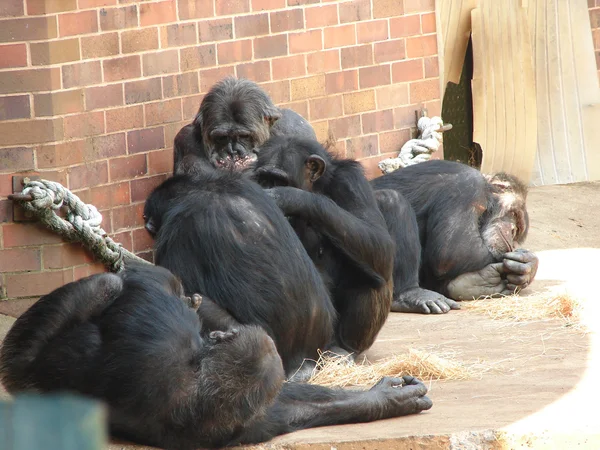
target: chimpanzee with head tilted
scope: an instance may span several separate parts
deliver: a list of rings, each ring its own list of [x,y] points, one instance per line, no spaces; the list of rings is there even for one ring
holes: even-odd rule
[[[242,173],[211,169],[194,175],[177,175],[167,180],[155,189],[146,201],[144,215],[148,231],[155,236],[155,262],[171,271],[181,279],[187,294],[199,292],[208,296],[228,311],[241,323],[261,325],[274,340],[283,360],[286,375],[298,380],[309,376],[312,368],[306,364],[302,371],[296,372],[306,359],[318,359],[318,349],[325,350],[331,345],[336,313],[325,285],[294,231],[272,199],[255,183]]]
[[[466,165],[449,161],[433,160],[404,168],[372,180],[380,206],[392,235],[396,239],[397,249],[394,272],[394,311],[432,313],[446,312],[457,305],[450,299],[467,300],[484,296],[513,293],[528,286],[534,279],[539,261],[534,253],[517,247],[525,241],[529,225],[526,204],[527,187],[515,177],[504,173],[487,176]]]
[[[337,158],[327,151],[315,140],[276,136],[271,138],[259,151],[253,177],[273,197],[296,231],[307,251],[323,276],[339,316],[336,331],[336,343],[341,349],[358,355],[371,346],[389,314],[392,297],[392,277],[394,246],[361,165],[354,160]]]
[[[174,147],[174,174],[193,174],[209,166],[223,169],[242,170],[247,168],[255,161],[257,149],[272,135],[296,135],[308,138],[316,138],[314,131],[308,122],[292,110],[276,107],[266,92],[252,81],[227,77],[215,84],[204,97],[193,123],[183,127],[175,138]]]
[[[221,310],[221,317],[225,318],[224,331],[206,331],[203,308],[207,303],[211,309],[219,308],[206,298],[202,300],[198,312],[186,305],[181,284],[168,270],[145,264],[139,267],[131,266],[120,274],[98,274],[66,285],[43,297],[17,320],[7,335],[0,352],[0,379],[10,393],[71,391],[104,401],[108,405],[110,430],[113,436],[138,443],[167,449],[188,450],[267,441],[277,435],[305,428],[346,423],[363,422],[416,413],[431,408],[426,386],[412,377],[383,379],[369,391],[346,391],[296,383],[285,383],[281,360],[271,339],[260,327],[241,325]],[[198,308],[200,298],[196,295],[194,308]]]

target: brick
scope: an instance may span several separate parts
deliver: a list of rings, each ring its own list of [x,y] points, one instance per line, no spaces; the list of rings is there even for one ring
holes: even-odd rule
[[[356,28],[354,24],[345,25],[333,27],[329,27],[324,29],[324,47],[326,48],[341,47],[356,44]]]
[[[155,26],[151,28],[147,28],[125,31],[121,33],[121,41],[122,53],[130,53],[139,52],[156,49],[158,48],[158,30]]]
[[[328,5],[305,8],[305,16],[306,28],[320,28],[339,24],[338,23],[338,10],[337,5],[334,4]]]
[[[376,89],[376,101],[378,109],[387,109],[389,108],[408,104],[409,98],[408,84],[399,84],[388,86],[380,87]]]
[[[113,208],[117,206],[122,206],[130,204],[131,200],[130,191],[130,186],[129,182],[121,182],[97,187],[93,187],[90,189],[89,202],[96,206],[99,210]]]
[[[126,130],[143,127],[143,105],[137,105],[135,106],[106,110],[106,131],[110,133],[115,131]]]
[[[200,43],[205,42],[218,41],[232,39],[233,37],[233,23],[231,18],[227,18],[223,19],[219,19],[200,21],[198,24],[198,37]]]
[[[373,17],[376,18],[391,17],[395,17],[404,15],[404,9],[403,2],[396,0],[373,0],[373,7],[372,5],[373,12]]]
[[[245,61],[248,61],[252,59],[252,40],[248,39],[246,40],[239,40],[223,43],[219,43],[217,47],[218,65],[228,64]]]
[[[168,148],[158,151],[150,152],[148,155],[148,174],[151,175],[171,173],[173,169],[173,148]]]
[[[117,0],[78,0],[78,3],[79,9],[84,9],[100,7],[105,6],[110,6],[117,5]]]
[[[375,62],[378,63],[401,60],[406,58],[405,42],[404,39],[399,39],[395,40],[390,40],[374,44],[374,54]]]
[[[439,61],[437,56],[434,57],[424,58],[424,64],[425,78],[439,77]]]
[[[24,2],[20,0],[18,1],[11,1],[3,2],[0,6],[0,17],[4,18],[7,17],[19,17],[24,15]]]
[[[270,14],[270,20],[271,32],[274,33],[300,29],[304,27],[304,16],[301,8],[291,9],[287,9],[282,11],[272,12]]]
[[[84,248],[79,244],[62,244],[60,245],[43,247],[43,261],[45,269],[60,269],[93,262],[92,256],[88,254]]]
[[[51,116],[82,112],[84,108],[83,96],[83,92],[80,88],[75,90],[55,92],[54,93],[36,94],[34,96],[35,114],[37,117],[46,116]]]
[[[55,141],[62,137],[63,129],[63,119],[34,119],[36,120],[23,121],[19,122],[19,126],[15,126],[14,122],[0,122],[0,136],[2,136],[2,145],[7,146],[14,146],[28,144],[35,144]]]
[[[373,64],[373,50],[371,45],[367,44],[368,45],[362,45],[344,48],[341,49],[341,60],[342,68],[344,69],[362,66],[368,66]]]
[[[219,81],[223,78],[229,76],[235,76],[234,66],[227,66],[225,67],[220,67],[212,69],[200,70],[200,92],[206,93],[215,83]]]
[[[45,244],[59,243],[62,242],[62,238],[57,234],[51,231],[39,223],[9,223],[2,226],[4,249],[8,248],[26,246],[33,246]]]
[[[283,80],[270,83],[264,83],[260,85],[268,94],[276,105],[290,101],[290,84],[289,80]]]
[[[306,55],[307,63],[306,65],[308,73],[315,73],[337,71],[341,70],[340,57],[340,50],[335,49],[317,52],[313,52]]]
[[[164,148],[165,144],[164,133],[164,127],[157,127],[153,128],[149,128],[127,132],[127,138],[129,154],[144,152]]]
[[[395,17],[390,19],[390,32],[391,38],[398,38],[417,35],[421,34],[421,30],[420,15],[407,15],[409,16]]]
[[[440,97],[439,80],[437,78],[420,81],[412,82],[410,85],[410,103],[418,103],[430,100],[439,99]]]
[[[290,6],[294,6],[310,4],[318,3],[322,0],[287,0],[287,5]],[[335,0],[323,0],[326,1],[337,1]]]
[[[63,0],[59,1],[51,0],[26,0],[27,10],[27,15],[41,15],[69,11],[77,9],[77,5],[76,0]]]
[[[323,48],[323,36],[321,30],[312,30],[304,32],[289,34],[289,45],[290,53],[295,53],[312,52],[320,50]]]
[[[343,115],[343,104],[341,95],[334,96],[330,96],[312,100],[309,101],[310,115],[310,121],[320,120],[330,118],[339,117]]]
[[[284,33],[279,35],[256,38],[254,41],[254,58],[271,58],[279,56],[283,56],[288,54],[288,46],[287,37]]]
[[[12,96],[0,97],[0,121],[29,118],[31,117],[30,104],[30,100],[29,95],[18,95],[16,96]]]
[[[104,115],[103,111],[94,111],[96,112],[91,112],[68,116],[64,118],[64,136],[66,139],[90,136],[104,133]]]
[[[181,20],[192,19],[197,19],[201,18],[210,17],[214,15],[214,2],[210,1],[202,0],[178,0],[178,7],[179,17]]]
[[[67,89],[78,86],[86,86],[96,84],[102,82],[102,70],[100,61],[91,61],[93,62],[88,62],[65,65],[62,66],[62,77],[63,87]]]
[[[69,186],[71,190],[108,183],[108,166],[106,161],[100,161],[98,162],[90,163],[73,167],[68,169],[69,179]]]
[[[41,169],[70,166],[70,165],[81,164],[83,161],[83,151],[86,141],[81,140],[64,143],[44,145],[39,147],[36,152],[37,160],[37,167]]]
[[[423,59],[412,59],[414,60],[409,60],[397,62],[392,65],[392,79],[393,83],[398,83],[402,82],[418,80],[423,78]]]
[[[215,2],[216,4],[216,15],[230,15],[244,13],[250,11],[250,7],[249,0],[220,0]]]
[[[58,15],[59,33],[61,37],[78,35],[97,32],[98,30],[98,24],[97,13],[95,10],[85,11]]]
[[[114,158],[109,161],[110,179],[112,181],[129,180],[139,176],[145,175],[147,172],[147,167],[146,154],[137,154],[120,158]]]
[[[217,62],[216,44],[209,44],[207,45],[201,45],[183,49],[180,50],[180,58],[181,70],[185,71],[215,66]]]
[[[380,132],[390,130],[394,128],[394,115],[392,109],[386,109],[388,110],[379,111],[368,113],[362,114],[362,126],[363,134],[379,133]]]
[[[30,41],[48,39],[53,39],[57,37],[57,25],[56,16],[50,16],[46,17],[35,17],[3,20],[0,29],[0,43],[8,42],[12,43],[20,41]]]
[[[145,111],[146,126],[151,126],[166,123],[174,122],[182,120],[182,104],[181,99],[171,99],[144,105]]]
[[[9,298],[39,296],[45,295],[67,283],[73,280],[73,270],[65,270],[59,271],[19,274],[6,275],[6,293]]]
[[[325,78],[326,86],[326,94],[329,95],[342,92],[348,92],[358,90],[359,83],[358,70],[351,70],[347,71],[344,71],[326,74]]]
[[[327,120],[322,120],[324,121],[312,122],[311,124],[315,132],[316,137],[318,142],[327,142],[329,138],[329,126]],[[328,150],[332,150],[329,147]]]
[[[298,55],[287,57],[272,59],[273,79],[283,79],[299,77],[306,75],[306,66],[304,58],[304,55]]]
[[[141,103],[162,99],[161,84],[160,78],[153,78],[137,81],[133,81],[125,84],[125,102],[127,105],[135,103]]]
[[[108,270],[103,264],[99,263],[94,263],[94,264],[79,266],[73,268],[73,277],[74,281],[99,273],[107,272]]]
[[[0,45],[0,69],[6,68],[10,68],[21,67],[27,66],[27,51],[26,44],[22,43],[20,44],[16,44]]]
[[[348,2],[340,3],[339,8],[339,17],[340,23],[356,22],[371,19],[371,4],[370,0],[353,0],[352,2]]]
[[[251,37],[269,34],[269,16],[266,12],[261,14],[257,14],[237,17],[234,19],[236,39],[247,37]]]
[[[112,134],[97,136],[92,136],[87,142],[83,149],[83,153],[84,161],[86,162],[115,157],[124,155],[126,152],[125,133],[116,133]]]
[[[39,297],[23,299],[10,299],[10,301],[4,301],[0,302],[0,313],[11,317],[18,318],[37,301]]]
[[[255,11],[269,10],[285,8],[286,4],[286,0],[251,0],[252,6],[252,10]]]
[[[416,122],[415,113],[420,107],[420,105],[409,105],[407,106],[402,106],[394,108],[394,127],[397,129],[410,129],[416,127]],[[408,97],[405,103],[408,104]]]
[[[369,181],[374,178],[382,175],[381,171],[378,166],[379,162],[384,159],[397,156],[398,151],[394,153],[386,155],[377,155],[367,158],[363,158],[359,161],[363,167],[365,175]]]
[[[325,87],[325,76],[321,74],[299,79],[291,80],[291,99],[295,101],[296,100],[305,99],[315,97],[323,96],[326,94]]]
[[[196,94],[199,90],[198,72],[187,72],[177,75],[173,75],[162,77],[163,91],[163,97],[165,98]]]
[[[359,69],[359,79],[360,89],[364,89],[383,85],[390,84],[391,80],[391,72],[389,64],[383,64]]]
[[[113,239],[117,242],[119,242],[123,247],[129,251],[133,251],[132,231],[122,231],[124,232],[116,233],[113,235]]]
[[[31,43],[30,45],[32,65],[49,65],[75,61],[80,59],[80,53],[79,40],[75,38],[56,41],[37,43]]]
[[[102,109],[117,106],[121,106],[124,104],[123,91],[123,84],[114,84],[112,85],[102,86],[89,88],[85,90],[86,106],[86,110]]]
[[[114,32],[115,33],[104,33],[92,36],[81,37],[81,49],[83,59],[92,58],[97,58],[116,55],[119,55],[119,38],[118,33]]]
[[[435,100],[428,101],[424,103],[424,106],[428,111],[431,116],[441,116],[441,100],[439,99],[433,99]],[[434,156],[437,152],[437,150],[434,154]]]
[[[115,208],[112,211],[112,219],[113,230],[116,231],[138,227],[143,226],[143,213],[144,203]]]
[[[141,3],[139,7],[140,23],[141,27],[177,21],[176,7],[175,0],[166,0],[168,1],[156,2],[151,2]]]
[[[0,223],[13,222],[13,202],[8,200],[0,200]],[[0,237],[1,239],[1,232]]]
[[[344,112],[346,115],[350,114],[354,114],[358,112],[367,111],[375,109],[375,94],[373,90],[366,91],[356,92],[344,94]]]
[[[102,31],[130,28],[134,28],[138,26],[138,14],[136,5],[131,5],[120,8],[109,8],[107,9],[103,8],[99,10],[100,18],[100,26]]]
[[[145,201],[151,192],[166,179],[166,175],[157,175],[159,176],[154,176],[136,179],[131,181],[131,202]]]
[[[174,49],[160,52],[156,52],[148,53],[143,55],[143,75],[146,77],[161,74],[179,72],[179,63],[178,50]]]
[[[375,20],[373,21],[362,22],[357,24],[357,43],[365,43],[377,41],[388,40],[388,25],[387,20]]]
[[[21,147],[16,147],[14,148],[4,148],[0,149],[0,166],[1,170],[12,171],[30,170],[34,168],[33,150],[31,148]]]
[[[297,102],[287,103],[280,105],[279,104],[280,107],[290,109],[294,111],[303,117],[307,118],[309,115],[308,105],[308,101],[304,100],[306,101],[301,101]]]
[[[590,21],[592,30],[593,29],[598,28],[600,28],[600,9],[589,10]]]
[[[435,11],[435,0],[411,0],[406,2],[405,3],[404,8],[404,12],[407,14],[415,13],[430,12]],[[388,2],[393,0],[384,0],[384,2]]]
[[[161,40],[163,48],[167,47],[191,45],[197,44],[198,35],[197,32],[196,23],[186,23],[182,24],[177,24],[166,26],[161,29]]]
[[[379,139],[380,153],[394,152],[396,157],[403,144],[411,139],[411,129],[405,129],[403,130],[398,130],[379,134]]]
[[[253,62],[237,65],[236,67],[237,77],[244,78],[252,80],[256,82],[263,82],[271,80],[271,66],[269,60],[265,60],[261,61]]]
[[[144,251],[148,250],[152,250],[154,245],[154,240],[147,231],[143,228],[132,231],[132,241],[133,251],[136,252]],[[154,177],[157,178],[162,178],[160,177]]]
[[[407,38],[406,47],[407,58],[414,58],[433,55],[437,54],[437,39],[436,35],[426,35],[428,36],[423,36]]]
[[[377,135],[371,135],[369,136],[364,136],[351,138],[346,143],[346,153],[348,158],[357,159],[377,155],[379,151],[379,144]]]
[[[194,119],[198,111],[199,106],[204,96],[202,93],[198,95],[187,96],[182,99],[183,107],[182,106],[183,112],[183,120],[189,120]],[[167,144],[172,143],[172,139],[166,139]]]
[[[436,31],[436,20],[435,13],[429,13],[425,14],[421,14],[421,25],[422,33],[424,34],[435,33]]]

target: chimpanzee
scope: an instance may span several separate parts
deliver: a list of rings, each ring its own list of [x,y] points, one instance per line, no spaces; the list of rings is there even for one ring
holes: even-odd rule
[[[272,135],[295,135],[316,139],[315,132],[307,121],[292,110],[276,107],[265,91],[252,81],[227,77],[217,83],[211,88],[202,101],[194,122],[182,128],[175,138],[174,147],[174,174],[191,174],[210,166],[235,170],[245,169],[255,161],[257,148],[261,145]]]
[[[534,253],[516,247],[525,241],[529,224],[526,203],[527,187],[515,177],[504,173],[487,176],[464,164],[440,160],[432,160],[401,169],[372,180],[372,185],[377,191],[378,201],[392,235],[397,239],[397,253],[395,260],[395,282],[393,310],[409,312],[448,312],[439,306],[443,301],[431,302],[432,294],[424,295],[420,286],[456,300],[465,300],[499,294],[510,294],[529,285],[537,272],[538,260]],[[448,306],[454,309],[455,305],[450,299],[444,299]],[[420,265],[420,275],[415,271]]]
[[[210,297],[241,323],[261,325],[274,340],[282,358],[286,375],[294,380],[306,379],[313,369],[309,363],[299,370],[305,359],[317,359],[319,349],[326,350],[332,343],[336,313],[328,292],[318,272],[289,223],[271,198],[246,175],[235,171],[208,169],[193,175],[177,175],[166,180],[152,192],[146,202],[144,214],[148,231],[155,236],[155,262],[171,271],[180,278],[187,294],[197,292]]]
[[[416,413],[431,408],[426,386],[413,377],[385,378],[368,391],[347,391],[297,383],[285,383],[281,360],[270,337],[259,327],[238,324],[224,332],[203,333],[203,318],[182,301],[182,285],[168,270],[156,266],[132,264],[119,274],[97,274],[66,285],[43,297],[17,320],[7,335],[0,353],[0,378],[10,393],[71,391],[102,400],[108,405],[110,430],[113,436],[142,444],[168,449],[188,450],[268,441],[274,436],[310,427],[370,421]]]
[[[371,346],[389,314],[392,298],[392,277],[394,246],[369,184],[359,163],[349,159],[339,159],[324,149],[317,141],[292,137],[274,136],[261,147],[254,170],[254,178],[273,197],[296,231],[311,258],[319,269],[328,287],[339,317],[336,329],[336,351],[342,350],[357,355]]]

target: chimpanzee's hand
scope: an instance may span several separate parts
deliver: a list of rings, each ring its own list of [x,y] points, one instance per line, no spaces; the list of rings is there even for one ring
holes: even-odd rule
[[[479,271],[466,273],[457,277],[449,283],[448,287],[449,297],[456,300],[471,300],[485,296],[491,296],[499,294],[509,294],[513,293],[506,288],[507,282],[504,278],[505,271],[503,263],[493,263],[486,266]]]
[[[391,311],[396,312],[430,314],[441,314],[449,312],[452,309],[460,309],[460,304],[436,292],[420,288],[414,288],[401,293],[398,297],[393,300]]]
[[[401,378],[385,377],[369,390],[366,394],[376,394],[374,400],[379,408],[378,415],[380,419],[400,416],[418,413],[431,408],[433,404],[431,400],[426,396],[427,392],[427,387],[419,380],[411,376],[404,376]]]
[[[503,265],[506,276],[507,284],[506,289],[513,293],[525,288],[533,281],[538,268],[539,260],[534,253],[524,249],[518,249],[504,255]]]

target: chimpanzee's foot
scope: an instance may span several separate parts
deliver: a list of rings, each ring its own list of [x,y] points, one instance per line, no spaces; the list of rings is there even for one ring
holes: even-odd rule
[[[382,379],[374,386],[367,393],[377,393],[380,410],[385,412],[380,418],[396,417],[411,414],[415,414],[431,408],[433,404],[431,400],[426,396],[427,392],[427,387],[419,380],[411,376],[404,376],[400,378],[386,377]]]
[[[420,288],[416,288],[402,292],[393,302],[391,308],[392,312],[418,313],[425,314],[441,314],[449,312],[452,309],[460,309],[460,305],[456,302],[436,292]]]
[[[316,362],[312,360],[305,359],[299,368],[289,377],[288,382],[296,382],[303,383],[307,382],[312,376],[316,367]]]
[[[195,293],[190,297],[186,296],[182,297],[182,298],[187,305],[192,309],[196,311],[197,311],[199,307],[202,302],[202,296],[199,294]]]

